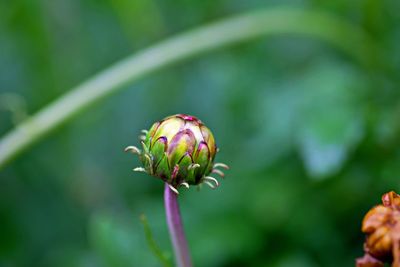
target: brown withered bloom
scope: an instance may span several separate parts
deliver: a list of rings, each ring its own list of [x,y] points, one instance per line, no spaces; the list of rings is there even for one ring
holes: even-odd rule
[[[379,205],[372,208],[365,216],[362,223],[362,230],[366,235],[366,239],[364,245],[364,249],[365,253],[364,257],[356,259],[356,267],[383,267],[385,263],[392,263],[392,267],[400,267],[400,195],[392,191],[382,195],[382,205]]]

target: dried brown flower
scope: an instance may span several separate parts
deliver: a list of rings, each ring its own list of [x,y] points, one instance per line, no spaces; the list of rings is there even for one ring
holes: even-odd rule
[[[384,266],[384,263],[392,263],[392,267],[400,267],[400,195],[392,191],[381,196],[383,205],[379,205],[372,208],[364,217],[362,225],[362,230],[366,235],[366,240],[364,244],[364,249],[365,253],[364,257],[357,259],[356,264],[357,267],[379,267]]]
[[[384,267],[384,263],[374,258],[370,255],[369,254],[365,254],[362,258],[357,259],[356,264],[357,267]]]

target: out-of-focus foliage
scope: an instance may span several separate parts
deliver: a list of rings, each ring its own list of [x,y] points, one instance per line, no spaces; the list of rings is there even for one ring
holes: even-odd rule
[[[400,90],[400,2],[396,0],[324,1],[276,1],[112,0],[93,1],[61,0],[17,1],[0,1],[0,133],[4,134],[20,121],[86,78],[131,53],[183,30],[232,14],[284,4],[307,8],[318,8],[337,15],[364,29],[380,47],[382,64],[367,68],[326,44],[300,36],[279,35],[217,51],[159,72],[92,108],[33,147],[0,172],[0,266],[161,266],[147,246],[139,215],[144,212],[162,250],[170,250],[162,200],[162,182],[146,175],[132,173],[131,169],[139,164],[138,159],[122,152],[125,145],[136,145],[140,129],[148,128],[152,122],[174,113],[188,113],[199,117],[211,128],[221,149],[217,159],[230,164],[231,170],[218,190],[203,189],[199,193],[193,188],[181,194],[180,201],[186,230],[196,266],[274,266],[278,267],[325,266],[354,266],[354,257],[362,255],[363,237],[359,229],[363,214],[389,189],[400,191]]]

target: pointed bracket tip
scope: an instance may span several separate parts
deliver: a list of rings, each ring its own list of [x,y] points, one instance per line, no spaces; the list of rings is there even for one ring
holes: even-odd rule
[[[188,190],[189,188],[189,184],[187,182],[183,182],[179,185],[186,187]]]
[[[207,181],[204,181],[204,183],[208,185],[210,188],[215,189],[216,189],[216,185],[215,187],[211,182]]]
[[[145,168],[141,167],[137,167],[133,169],[133,171],[138,172],[147,172]]]
[[[211,172],[216,174],[220,176],[222,178],[226,177],[225,176],[224,172],[221,171],[221,170],[213,168]]]
[[[135,146],[127,146],[124,150],[124,152],[130,152],[134,154],[140,155],[141,153],[140,149],[139,149]]]
[[[229,170],[230,169],[228,165],[223,163],[216,163],[212,166],[215,168],[221,167],[227,170]]]
[[[207,176],[203,178],[205,181],[205,182],[209,181],[207,182],[212,182],[216,185],[214,186],[217,187],[219,186],[219,182],[215,178],[210,176]]]
[[[187,171],[190,171],[200,167],[200,165],[196,163],[193,163],[189,165],[187,169],[189,170]]]
[[[173,186],[169,184],[168,185],[168,186],[172,191],[178,195],[179,195],[179,193],[177,189]]]

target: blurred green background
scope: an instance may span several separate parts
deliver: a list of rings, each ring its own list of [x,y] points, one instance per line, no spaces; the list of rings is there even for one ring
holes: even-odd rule
[[[342,18],[366,31],[376,43],[383,63],[366,68],[329,44],[303,36],[277,35],[218,50],[156,72],[92,107],[33,146],[0,172],[0,267],[29,266],[114,266],[162,266],[148,248],[139,216],[142,212],[147,216],[155,238],[163,250],[171,251],[163,208],[163,184],[154,178],[131,172],[139,163],[135,156],[123,153],[124,146],[138,144],[137,134],[157,120],[174,113],[188,113],[199,117],[212,129],[221,150],[216,159],[230,165],[231,169],[216,191],[209,189],[182,191],[180,202],[185,226],[195,265],[200,267],[269,266],[283,267],[354,266],[354,258],[362,255],[363,236],[360,232],[361,219],[369,208],[380,201],[381,194],[391,189],[399,191],[400,161],[400,74],[400,2],[396,0],[381,1],[259,0],[202,1],[186,0],[22,0],[0,2],[0,134],[3,135],[21,121],[87,78],[132,53],[182,31],[234,14],[281,5],[322,10]]]

